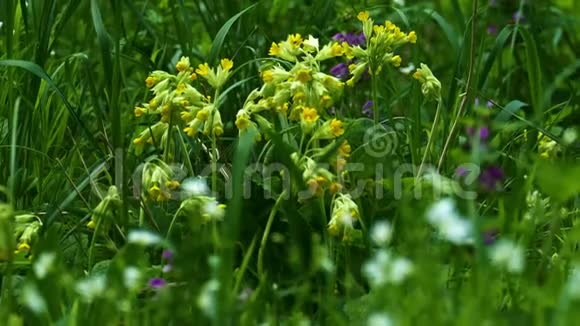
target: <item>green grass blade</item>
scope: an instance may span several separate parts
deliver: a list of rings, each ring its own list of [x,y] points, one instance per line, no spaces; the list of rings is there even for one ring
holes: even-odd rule
[[[253,4],[232,17],[221,27],[214,39],[210,52],[208,59],[208,62],[212,64],[216,63],[220,54],[222,48],[226,37],[234,23],[245,13],[255,7],[258,4]]]

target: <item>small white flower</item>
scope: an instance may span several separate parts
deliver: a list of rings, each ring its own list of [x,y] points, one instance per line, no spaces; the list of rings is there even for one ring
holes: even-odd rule
[[[380,245],[378,246],[383,246],[387,244],[391,241],[393,231],[392,224],[385,220],[384,221],[380,221],[375,224],[371,232],[371,238],[375,244]]]
[[[40,279],[41,279],[45,278],[48,273],[52,268],[52,266],[56,258],[56,254],[52,252],[48,253],[42,253],[38,258],[35,263],[33,267],[35,275]]]
[[[472,236],[473,232],[473,227],[471,222],[462,218],[454,217],[444,220],[443,222],[439,227],[439,231],[441,236],[450,242],[457,245],[468,244],[473,244],[473,238]]]
[[[387,314],[383,313],[372,313],[374,314],[370,315],[367,321],[367,326],[390,326],[394,325],[394,323],[392,319]]]
[[[407,74],[409,74],[416,69],[416,68],[413,63],[410,63],[408,66],[404,67],[403,67],[399,69],[401,73],[409,75]]]
[[[102,295],[104,292],[106,284],[106,280],[104,276],[93,276],[77,282],[76,287],[76,291],[84,301],[90,303],[94,299]]]
[[[158,244],[162,242],[162,240],[160,236],[152,232],[145,230],[131,230],[127,238],[129,243],[145,246],[153,245]]]
[[[390,273],[389,278],[392,283],[398,284],[405,280],[413,271],[413,265],[409,259],[402,257],[400,257],[395,259],[392,263],[390,267]]]
[[[519,246],[510,240],[504,239],[497,241],[495,245],[491,248],[490,253],[490,258],[493,264],[498,267],[506,270],[511,273],[515,274],[520,273],[524,270],[525,265],[524,256],[524,250]]]
[[[216,199],[214,198],[213,198],[207,201],[206,201],[202,208],[203,212],[201,213],[205,215],[210,218],[208,219],[215,220],[222,220],[225,214],[225,206],[218,203]]]
[[[567,145],[571,145],[577,140],[578,136],[578,134],[576,130],[572,128],[567,128],[562,135],[562,141]]]
[[[308,50],[314,49],[318,50],[319,48],[319,40],[311,35],[309,35],[308,39],[303,42],[304,48]]]
[[[124,283],[126,288],[132,290],[136,289],[139,285],[141,278],[141,271],[137,268],[133,266],[128,266],[124,271],[123,275]]]
[[[47,310],[46,303],[44,299],[35,287],[30,284],[26,284],[22,291],[21,298],[24,305],[25,305],[32,311],[37,314],[43,313]]]
[[[365,276],[371,285],[375,286],[379,286],[384,284],[388,281],[388,276],[386,272],[386,268],[391,261],[391,257],[390,253],[385,250],[379,250],[372,259],[364,264],[362,272]]]
[[[189,197],[209,195],[210,191],[206,181],[204,179],[197,177],[199,178],[189,178],[185,180],[181,183],[181,188],[184,193],[185,197]]]
[[[576,263],[574,267],[570,270],[570,272],[567,283],[566,284],[566,290],[569,296],[574,299],[580,299],[580,264]]]
[[[457,245],[468,244],[473,243],[473,227],[472,222],[459,215],[454,202],[451,198],[445,198],[431,205],[427,212],[427,219],[430,224],[437,229],[441,238]]]
[[[219,281],[212,279],[203,286],[200,294],[197,301],[198,306],[206,316],[212,318],[216,315],[217,311],[216,309],[217,305],[216,296],[219,289],[220,285]]]

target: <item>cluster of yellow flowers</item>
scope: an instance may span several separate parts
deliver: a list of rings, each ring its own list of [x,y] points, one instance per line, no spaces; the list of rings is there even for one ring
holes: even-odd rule
[[[141,182],[148,195],[151,200],[160,202],[167,201],[172,198],[171,191],[178,189],[180,185],[179,181],[174,180],[174,173],[170,166],[168,166],[163,160],[155,159],[145,163],[143,167]]]
[[[341,236],[343,242],[350,243],[352,242],[361,235],[361,231],[354,228],[354,224],[359,218],[359,210],[349,194],[339,194],[335,198],[333,202],[330,222],[328,224],[329,233],[335,236]]]
[[[99,221],[101,224],[100,230],[104,233],[106,233],[111,223],[112,218],[111,217],[115,210],[121,206],[121,199],[116,186],[111,186],[109,189],[107,194],[94,209],[91,215],[91,219],[86,226],[90,229],[95,229]]]
[[[349,66],[349,71],[352,76],[346,83],[352,87],[362,76],[364,72],[368,70],[370,74],[378,75],[381,71],[384,65],[390,64],[396,67],[400,66],[402,62],[401,57],[393,52],[400,46],[407,43],[416,44],[417,37],[414,31],[407,33],[402,32],[399,27],[394,24],[390,21],[386,21],[384,25],[377,25],[369,16],[368,12],[360,12],[357,17],[362,23],[363,27],[363,33],[366,39],[366,49],[358,45],[345,47],[345,56],[349,59],[356,59],[354,63]]]
[[[177,74],[173,75],[164,71],[153,71],[145,81],[147,86],[155,96],[149,102],[135,108],[135,116],[140,117],[144,115],[160,115],[159,121],[141,132],[133,141],[137,154],[142,151],[144,144],[148,143],[160,146],[163,150],[173,152],[174,148],[164,148],[168,145],[175,146],[167,141],[170,133],[169,126],[175,126],[180,128],[191,137],[195,136],[200,132],[207,136],[213,136],[220,137],[223,133],[223,125],[220,113],[216,105],[220,89],[224,86],[231,74],[233,63],[230,59],[222,59],[220,65],[214,69],[206,63],[200,64],[196,70],[191,66],[189,58],[183,56],[176,65]],[[214,97],[202,94],[192,83],[197,80],[200,75],[215,91]]]

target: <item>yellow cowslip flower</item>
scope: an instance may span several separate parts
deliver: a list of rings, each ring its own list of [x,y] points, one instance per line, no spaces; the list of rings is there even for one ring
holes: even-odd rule
[[[29,244],[25,242],[24,242],[20,244],[19,244],[17,248],[17,250],[21,252],[24,251],[30,251],[31,248]]]
[[[190,76],[190,80],[193,81],[197,79],[197,75],[196,73],[192,73]]]
[[[415,31],[411,31],[407,36],[407,41],[412,44],[415,44],[417,40],[417,37]]]
[[[343,42],[341,45],[343,49],[343,53],[348,59],[352,59],[354,56],[353,50],[351,46],[346,42]]]
[[[144,140],[140,137],[138,137],[133,140],[133,144],[137,145],[141,145],[144,144]]]
[[[289,43],[295,48],[296,48],[300,47],[303,41],[303,39],[301,35],[297,33],[296,34],[292,34],[288,36],[288,43]]]
[[[280,55],[281,51],[281,49],[279,45],[275,42],[273,42],[269,50],[269,55],[272,56],[276,56]]]
[[[390,32],[391,31],[395,30],[398,27],[394,24],[389,20],[388,20],[385,22],[385,26],[386,30]]]
[[[343,122],[337,119],[333,119],[330,124],[331,130],[334,137],[338,137],[344,134]]]
[[[320,104],[323,108],[327,108],[331,106],[333,102],[331,97],[328,95],[326,94],[321,97]]]
[[[153,198],[157,198],[161,193],[161,189],[155,184],[150,188],[148,190],[149,195]]]
[[[294,103],[299,103],[304,101],[306,97],[305,93],[301,91],[294,93],[293,99]]]
[[[169,189],[174,190],[180,187],[180,183],[176,180],[168,180],[167,182],[166,180],[166,185]]]
[[[264,82],[265,83],[271,83],[274,79],[274,75],[272,70],[269,69],[264,71],[261,74],[262,79]]]
[[[157,78],[150,76],[148,76],[145,81],[147,88],[151,88],[157,84],[158,80]]]
[[[203,121],[207,121],[207,120],[209,116],[209,109],[205,108],[197,112],[196,117],[196,119]]]
[[[195,134],[195,129],[191,127],[187,127],[182,130],[190,137],[194,136]]]
[[[223,58],[220,63],[223,70],[224,71],[230,71],[233,67],[234,64],[233,61],[227,58]]]
[[[289,106],[289,105],[287,102],[279,106],[277,106],[276,110],[281,113],[286,114],[288,110]]]
[[[350,144],[349,145],[348,141],[344,141],[341,145],[338,150],[339,155],[345,158],[351,157],[350,156],[351,150],[352,150]]]
[[[139,118],[140,117],[148,111],[145,108],[141,107],[135,107],[134,112],[135,117]]]
[[[209,64],[207,63],[202,64],[198,65],[198,67],[195,72],[200,75],[202,76],[206,76],[209,74],[210,70]]]
[[[216,125],[217,126],[213,127],[213,129],[212,131],[214,135],[219,137],[219,136],[223,135],[223,133],[224,131],[222,126],[220,125]]]
[[[242,131],[248,128],[250,124],[249,114],[243,110],[240,110],[237,114],[235,124],[237,128],[241,131]]]
[[[186,122],[188,122],[192,120],[193,118],[193,116],[191,112],[189,111],[184,111],[180,113],[181,119]]]
[[[362,11],[358,13],[357,18],[358,20],[362,22],[366,22],[369,18],[369,13],[366,11]]]
[[[178,61],[176,65],[176,69],[180,72],[182,72],[190,68],[190,61],[188,57],[182,56],[180,60]]]
[[[176,87],[175,94],[177,95],[181,95],[186,90],[187,86],[185,83],[181,83]]]
[[[150,100],[148,104],[149,105],[149,109],[154,110],[158,107],[158,103],[156,99],[154,98]]]
[[[391,58],[391,64],[396,67],[399,67],[401,64],[402,60],[400,56],[398,55],[396,55]]]
[[[302,111],[302,117],[303,121],[309,123],[313,123],[317,121],[319,117],[319,116],[316,109],[307,107],[304,107]]]
[[[337,42],[336,42],[332,44],[330,53],[331,53],[332,56],[342,56],[344,53],[344,49],[342,45],[341,45]],[[344,43],[346,43],[345,41]]]
[[[95,229],[96,228],[96,224],[95,221],[92,220],[87,223],[87,228],[91,229]]]
[[[307,69],[301,69],[297,72],[296,79],[299,81],[303,83],[307,83],[308,82],[312,79],[310,71]]]
[[[336,182],[332,182],[329,187],[329,189],[330,193],[335,194],[341,191],[342,189],[342,185],[340,183]]]

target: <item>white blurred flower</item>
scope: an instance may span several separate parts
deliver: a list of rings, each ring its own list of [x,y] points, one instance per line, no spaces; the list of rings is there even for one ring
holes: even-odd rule
[[[184,193],[186,197],[202,196],[209,195],[210,191],[206,181],[203,179],[198,177],[196,178],[189,178],[185,180],[181,183],[181,188]]]
[[[35,274],[38,278],[39,279],[43,279],[48,273],[52,268],[52,266],[56,258],[56,254],[52,252],[48,253],[42,253],[35,262],[33,266],[33,269]]]
[[[405,280],[413,271],[413,266],[412,262],[408,259],[403,257],[399,257],[394,260],[391,265],[390,272],[390,276],[389,278],[392,283],[398,284]]]
[[[318,50],[319,48],[319,40],[311,35],[309,35],[308,39],[307,39],[303,42],[304,48],[308,51]]]
[[[137,268],[133,266],[130,266],[124,269],[123,277],[124,283],[126,288],[132,290],[136,289],[139,285],[141,278],[141,271]]]
[[[22,290],[21,297],[22,303],[35,313],[39,314],[47,311],[46,303],[44,299],[36,288],[36,287],[30,284],[26,284]]]
[[[441,238],[458,245],[465,244],[469,244],[473,243],[473,226],[471,222],[460,215],[457,210],[454,201],[450,198],[445,198],[431,205],[427,212],[427,219],[430,224],[437,229]]]
[[[571,145],[577,140],[578,136],[576,129],[572,128],[567,128],[562,135],[562,141],[567,145]]]
[[[405,6],[405,0],[393,0],[393,4],[403,7],[401,6]]]
[[[206,283],[202,288],[201,292],[199,295],[197,302],[198,306],[202,311],[205,315],[211,318],[214,318],[217,312],[216,308],[218,304],[216,298],[217,293],[220,287],[219,281],[212,279]]]
[[[524,269],[525,265],[524,254],[524,250],[519,246],[512,241],[506,239],[502,239],[498,241],[491,247],[489,255],[492,262],[496,267],[507,270],[508,272],[516,274],[521,273]]]
[[[76,291],[84,301],[90,303],[96,298],[100,296],[104,293],[106,285],[106,280],[104,276],[97,276],[89,277],[76,283]]]
[[[399,69],[401,73],[409,75],[407,74],[409,74],[415,70],[416,68],[413,63],[411,63],[407,66],[406,67],[402,67]]]
[[[211,220],[222,220],[225,214],[225,205],[221,204],[219,204],[215,198],[211,198],[205,202],[202,208],[202,214]]]
[[[413,264],[409,259],[402,257],[395,257],[389,252],[385,250],[379,250],[372,259],[364,264],[363,267],[362,272],[372,286],[380,286],[388,283],[399,284],[405,280],[413,271]]]
[[[566,284],[566,290],[569,296],[574,299],[580,299],[580,264],[576,263],[572,268],[569,275],[568,280]]]
[[[387,244],[391,241],[392,237],[393,229],[391,223],[385,220],[383,221],[376,222],[371,232],[371,238],[376,245],[383,246]]]
[[[370,315],[367,321],[367,326],[390,326],[394,325],[394,323],[390,316],[384,313],[372,313],[374,314]]]
[[[154,233],[150,231],[144,230],[131,230],[127,238],[129,243],[145,246],[153,245],[161,243],[163,239],[159,235]]]

